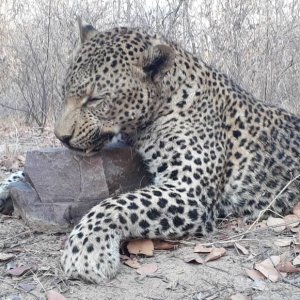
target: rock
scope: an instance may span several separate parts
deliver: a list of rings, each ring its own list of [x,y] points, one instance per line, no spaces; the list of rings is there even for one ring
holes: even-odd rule
[[[129,147],[106,148],[100,154],[92,157],[82,157],[75,155],[70,151],[64,148],[55,148],[29,151],[26,156],[25,169],[24,169],[28,183],[21,182],[12,184],[10,188],[10,195],[12,199],[16,215],[21,216],[28,225],[33,229],[39,231],[64,231],[69,227],[77,223],[85,213],[102,200],[110,196],[137,189],[150,183],[150,178],[140,156]]]
[[[64,232],[69,228],[70,224],[66,218],[65,219],[65,214],[68,210],[70,206],[70,203],[54,203],[56,202],[48,203],[42,203],[36,191],[32,187],[29,183],[21,182],[11,183],[10,190],[10,194],[13,201],[14,209],[14,214],[21,217],[27,225],[36,231],[41,232]]]
[[[40,199],[43,203],[60,202],[68,202],[72,201],[76,202],[93,200],[98,199],[102,199],[109,196],[108,188],[106,182],[101,156],[96,156],[88,158],[79,157],[72,154],[72,152],[66,149],[56,148],[35,150],[27,152],[24,170],[29,179],[29,181],[38,194]]]

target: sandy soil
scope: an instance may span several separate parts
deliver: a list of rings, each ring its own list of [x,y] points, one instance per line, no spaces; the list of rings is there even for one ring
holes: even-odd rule
[[[273,246],[276,235],[269,230],[264,230],[260,234],[252,233],[239,243],[248,248],[250,255],[243,255],[237,251],[232,241],[228,242],[220,242],[224,237],[233,236],[237,233],[231,229],[222,230],[213,236],[199,240],[187,241],[191,245],[179,244],[176,250],[170,251],[161,250],[155,252],[153,257],[138,256],[138,260],[143,264],[148,263],[155,263],[158,267],[157,272],[147,276],[140,275],[134,270],[122,264],[117,278],[99,285],[89,284],[76,280],[67,280],[60,268],[59,261],[62,246],[65,235],[34,233],[20,220],[9,217],[2,216],[0,220],[0,253],[11,253],[15,255],[13,261],[0,263],[0,299],[44,299],[46,290],[57,290],[68,299],[105,299],[109,300],[118,299],[149,299],[153,300],[176,299],[230,299],[230,296],[240,293],[252,297],[248,299],[300,299],[299,275],[291,275],[274,283],[268,280],[263,280],[265,291],[257,290],[261,287],[246,276],[244,268],[252,269],[253,264],[273,255],[291,255],[290,249]],[[225,256],[215,261],[209,262],[203,265],[187,263],[182,259],[193,252],[193,243],[204,243],[216,241],[216,246],[225,246],[227,252]],[[18,277],[7,275],[7,267],[12,264],[32,267],[27,273]],[[29,292],[25,292],[22,288],[22,284],[34,284],[35,288]]]
[[[159,269],[151,275],[139,275],[134,269],[121,264],[119,275],[114,279],[99,285],[85,283],[81,281],[70,280],[66,279],[59,265],[63,242],[67,235],[34,233],[22,221],[13,217],[0,215],[0,299],[45,299],[45,291],[54,290],[61,293],[68,299],[105,299],[109,300],[120,299],[128,300],[141,299],[161,300],[170,299],[194,299],[198,300],[207,299],[229,299],[233,295],[240,293],[250,298],[232,298],[236,299],[279,299],[300,299],[300,278],[299,273],[291,274],[274,283],[267,279],[260,282],[253,281],[245,274],[245,268],[251,269],[255,263],[259,262],[273,255],[280,255],[285,259],[291,260],[296,256],[292,247],[278,247],[273,242],[280,237],[293,235],[290,231],[286,230],[278,234],[267,228],[252,232],[239,241],[240,237],[234,238],[236,234],[245,231],[245,227],[233,220],[228,223],[223,223],[215,235],[198,240],[185,241],[177,246],[177,250],[169,251],[155,251],[153,257],[137,257],[141,264],[155,263]],[[6,176],[11,171],[22,167],[22,157],[27,149],[56,144],[50,129],[43,133],[23,125],[14,131],[11,126],[0,124],[0,134],[3,142],[0,148],[0,180]],[[203,264],[197,264],[185,263],[184,258],[193,252],[194,243],[212,243],[218,247],[225,247],[227,251],[225,256],[217,260]],[[31,268],[21,276],[13,276],[8,273],[8,269],[18,266],[27,266]],[[233,243],[237,241],[248,249],[250,254],[244,255],[238,251]],[[12,254],[15,256],[9,261],[1,261],[2,254]]]

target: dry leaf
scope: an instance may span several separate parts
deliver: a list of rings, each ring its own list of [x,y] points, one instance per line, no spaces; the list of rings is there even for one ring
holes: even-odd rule
[[[282,219],[280,218],[276,218],[271,216],[267,219],[267,226],[271,227],[272,230],[276,232],[281,232],[286,228],[285,223],[286,222]],[[281,225],[283,226],[280,226]]]
[[[21,283],[17,286],[27,292],[29,292],[35,289],[37,285],[37,284],[33,282],[31,283]]]
[[[291,232],[295,233],[299,233],[299,229],[300,229],[299,227],[291,228],[293,227],[289,228]]]
[[[141,267],[141,264],[135,259],[129,259],[124,261],[123,260],[123,264],[124,264],[132,268],[137,269]]]
[[[185,257],[184,256],[184,261],[188,263],[193,263],[204,264],[204,260],[197,254],[193,254],[189,255]]]
[[[298,217],[300,218],[300,202],[296,204],[293,209],[293,214],[294,214]]]
[[[268,227],[265,222],[265,220],[261,222],[260,222],[255,225],[255,229],[264,229]],[[250,228],[250,225],[249,226]]]
[[[251,300],[251,297],[243,295],[244,294],[237,293],[239,294],[237,294],[230,296],[230,298],[228,299],[233,300]]]
[[[279,272],[290,273],[296,273],[300,272],[300,269],[296,268],[291,262],[287,261],[282,261],[284,262],[279,263],[276,268]]]
[[[14,254],[0,253],[0,262],[7,261],[12,259],[16,256]]]
[[[264,261],[271,263],[269,264],[271,264],[276,267],[280,262],[281,261],[281,257],[277,255],[277,256],[275,255],[273,255],[271,256]]]
[[[57,292],[53,290],[49,290],[51,291],[47,291],[46,294],[46,299],[49,300],[66,300],[68,299],[64,297],[64,296]]]
[[[226,253],[226,249],[224,248],[213,248],[211,252],[206,256],[205,261],[206,262],[207,262],[211,261],[216,260],[225,255]]]
[[[16,267],[8,270],[7,273],[13,276],[20,276],[27,272],[32,267],[26,266],[18,266],[20,267]]]
[[[211,252],[213,248],[209,247],[211,248],[209,248],[200,244],[197,244],[194,249],[194,253],[209,253]]]
[[[256,263],[254,267],[254,268],[262,273],[265,277],[269,279],[273,282],[275,282],[279,280],[280,276],[279,272],[274,268],[280,263],[280,257],[278,256],[271,256],[271,257],[259,263]]]
[[[135,271],[139,274],[142,275],[148,275],[152,274],[156,272],[158,268],[156,264],[145,264],[143,265]]]
[[[256,270],[252,269],[245,269],[246,273],[248,276],[249,277],[253,280],[258,280],[258,279],[262,280],[266,278],[265,277],[263,274]]]
[[[127,245],[127,248],[130,254],[143,254],[147,256],[153,256],[154,246],[152,240],[132,240],[134,241],[130,241]]]
[[[275,240],[274,243],[276,245],[280,247],[285,247],[290,246],[293,240],[292,238],[279,238]]]
[[[283,219],[285,222],[287,227],[288,226],[289,228],[293,228],[298,226],[300,222],[300,220],[298,216],[294,214],[289,214],[291,215],[286,215]]]
[[[245,247],[238,243],[236,243],[234,244],[237,249],[243,254],[245,255],[249,255],[249,252]]]
[[[176,247],[177,243],[172,243],[160,240],[153,240],[154,248],[156,250],[174,250]]]
[[[288,274],[283,272],[280,272],[280,273],[282,277],[283,278],[287,277]]]
[[[252,288],[256,290],[262,291],[266,290],[267,287],[265,282],[259,279],[256,279],[252,284]]]
[[[294,245],[294,249],[293,249],[296,254],[299,254],[300,252],[300,244],[299,243],[295,243]]]
[[[300,255],[299,255],[295,257],[293,261],[293,265],[296,266],[300,266]]]
[[[298,231],[296,235],[296,243],[300,243],[300,231]]]

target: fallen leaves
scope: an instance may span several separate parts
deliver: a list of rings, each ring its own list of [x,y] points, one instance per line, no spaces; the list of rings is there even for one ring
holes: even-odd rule
[[[185,256],[183,260],[188,263],[191,263],[204,264],[204,260],[197,254],[191,254],[187,256]]]
[[[147,256],[153,256],[154,249],[154,245],[152,241],[153,240],[132,240],[134,241],[130,241],[127,245],[128,252],[131,254],[135,254],[135,255],[139,254],[143,254]]]
[[[234,242],[234,245],[238,251],[240,253],[244,255],[249,255],[249,251],[243,246],[240,244],[236,242],[235,244]]]
[[[265,276],[265,277],[273,282],[274,282],[278,281],[280,277],[280,273],[277,271],[275,267],[279,264],[280,260],[280,257],[278,256],[273,256],[259,263],[254,264],[254,268]]]
[[[289,228],[293,228],[298,226],[300,222],[299,216],[298,216],[294,214],[289,214],[291,215],[285,215],[283,219],[286,224]]]
[[[279,256],[270,256],[270,257],[254,265],[254,269],[245,269],[246,275],[254,281],[268,279],[273,282],[276,282],[287,274],[295,273],[299,273],[300,269],[296,268],[293,260],[293,265],[290,261],[284,260],[281,261],[281,257]]]
[[[46,299],[49,300],[66,300],[68,299],[64,297],[64,296],[57,292],[53,290],[49,290],[51,291],[46,292]]]
[[[283,231],[287,228],[294,232],[294,233],[299,232],[300,216],[300,206],[297,204],[294,208],[293,213],[294,211],[294,214],[290,214],[285,216],[282,218],[270,216],[269,217],[266,222],[266,225],[274,231],[278,233],[279,233]]]
[[[125,260],[124,259],[123,263],[128,266],[134,269],[137,269],[141,267],[141,265],[137,260],[136,258],[131,259],[129,258]]]
[[[300,266],[300,255],[296,256],[293,260],[293,265],[298,266]]]
[[[37,285],[37,284],[33,282],[31,283],[21,283],[17,286],[27,292],[29,292],[35,289]]]
[[[298,273],[300,270],[294,266],[291,262],[287,261],[282,261],[284,262],[280,262],[277,266],[276,268],[279,272],[290,273]]]
[[[282,247],[286,247],[291,245],[293,241],[293,239],[291,238],[279,238],[275,240],[274,243],[277,246]]]
[[[203,264],[210,261],[216,260],[220,258],[226,254],[226,249],[224,248],[211,247],[209,248],[203,245],[199,244],[197,244],[194,249],[194,253],[189,255],[185,256],[183,260],[188,263],[194,263]],[[207,255],[204,259],[197,253],[203,254],[207,254]]]
[[[226,254],[226,249],[224,248],[213,248],[211,252],[206,256],[205,261],[206,262],[207,262],[219,259],[220,258]]]
[[[174,249],[174,244],[162,241],[142,240],[136,240],[130,241],[127,245],[127,249],[130,255],[138,255],[142,254],[148,256],[153,256],[154,249],[159,250],[167,250]],[[156,272],[158,268],[156,264],[140,264],[136,257],[131,257],[123,256],[123,263],[128,266],[136,270],[137,273],[141,275],[148,275],[152,274]]]
[[[266,225],[276,232],[281,232],[286,229],[286,224],[284,220],[281,218],[277,218],[270,216],[267,220],[267,221]]]
[[[22,275],[29,271],[32,268],[29,266],[17,266],[19,267],[15,267],[7,270],[7,273],[13,276],[16,276],[17,277]]]
[[[293,209],[293,214],[300,218],[300,202],[296,204]]]
[[[150,275],[154,273],[158,270],[158,268],[156,264],[145,264],[141,266],[135,271],[139,274],[142,275]]]
[[[14,254],[0,253],[0,262],[8,261],[16,257],[15,256]]]
[[[209,247],[211,248],[209,248],[200,244],[197,244],[194,249],[194,253],[209,253],[211,252],[213,248]]]
[[[154,250],[175,250],[177,246],[178,243],[174,242],[168,242],[160,240],[154,240],[152,241],[154,245]]]
[[[249,278],[250,278],[254,281],[255,280],[260,280],[265,279],[264,275],[258,271],[253,269],[245,269],[245,271]]]

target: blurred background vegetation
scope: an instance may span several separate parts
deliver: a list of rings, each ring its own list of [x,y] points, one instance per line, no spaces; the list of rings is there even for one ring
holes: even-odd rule
[[[27,123],[36,125],[43,130],[46,125],[52,124],[61,102],[61,86],[68,64],[78,44],[77,15],[100,30],[122,25],[144,28],[154,33],[158,33],[178,43],[208,63],[220,69],[261,100],[279,106],[296,113],[300,112],[300,1],[292,0],[157,0],[150,1],[146,0],[48,0],[30,1],[16,0],[3,0],[0,4],[0,117],[18,116]]]

